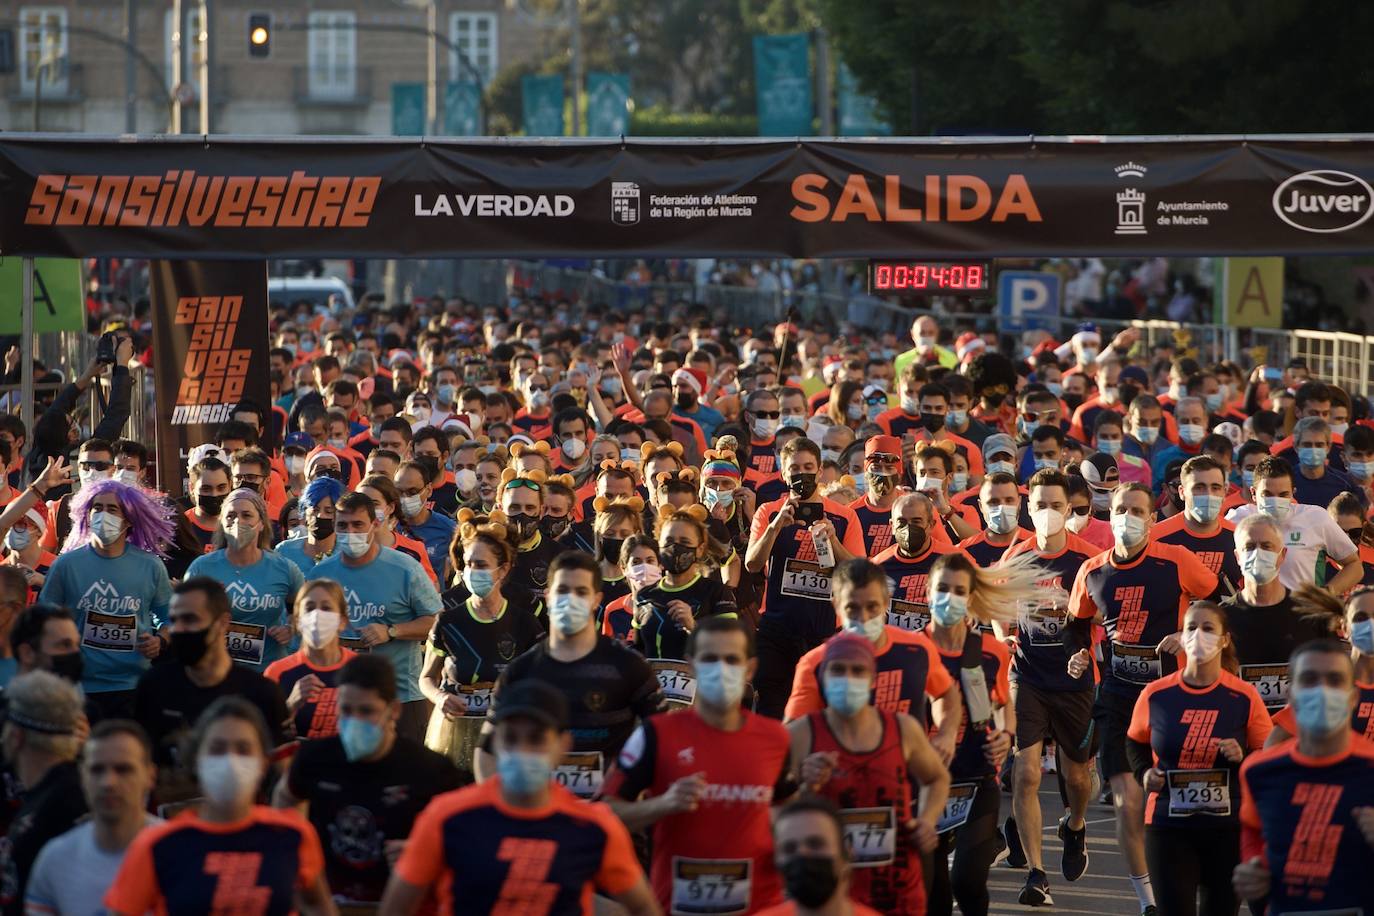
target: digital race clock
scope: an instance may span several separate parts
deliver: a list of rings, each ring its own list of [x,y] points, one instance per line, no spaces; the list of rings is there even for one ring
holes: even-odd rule
[[[984,291],[988,289],[991,265],[984,262],[878,261],[870,261],[869,288],[872,293],[900,293]]]

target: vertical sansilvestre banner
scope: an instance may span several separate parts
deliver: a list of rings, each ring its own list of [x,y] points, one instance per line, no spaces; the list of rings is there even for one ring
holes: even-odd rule
[[[218,425],[232,417],[233,406],[246,399],[265,407],[269,402],[267,264],[263,261],[218,261],[154,260],[150,266],[154,334],[155,396],[157,415],[157,455],[159,486],[173,497],[182,494],[189,451],[196,445],[212,441]]]

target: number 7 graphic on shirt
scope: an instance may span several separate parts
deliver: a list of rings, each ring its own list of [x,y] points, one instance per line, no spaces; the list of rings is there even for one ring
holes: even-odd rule
[[[542,916],[550,911],[558,893],[558,885],[545,882],[558,848],[556,841],[507,837],[503,839],[497,853],[497,860],[511,863],[496,903],[489,916]]]
[[[203,870],[208,874],[218,876],[211,904],[212,913],[228,916],[260,916],[267,912],[272,892],[271,888],[257,885],[262,859],[261,853],[222,852],[207,853]]]

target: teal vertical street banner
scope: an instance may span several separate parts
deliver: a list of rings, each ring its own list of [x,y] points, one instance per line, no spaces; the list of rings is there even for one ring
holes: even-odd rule
[[[891,136],[891,127],[882,120],[875,99],[862,93],[856,79],[847,66],[841,63],[838,69],[838,126],[840,136]]]
[[[392,134],[398,136],[419,136],[425,134],[425,86],[420,83],[392,83]]]
[[[587,135],[593,136],[611,137],[629,135],[629,123],[630,82],[628,74],[591,71],[587,79]]]
[[[525,134],[532,137],[564,136],[564,81],[562,75],[555,74],[546,76],[528,75],[522,77],[522,124]]]
[[[805,34],[755,36],[753,41],[759,136],[810,136],[813,111],[812,90],[809,62],[809,37]]]
[[[474,80],[447,83],[444,99],[444,130],[447,135],[469,137],[481,135],[481,88]]]

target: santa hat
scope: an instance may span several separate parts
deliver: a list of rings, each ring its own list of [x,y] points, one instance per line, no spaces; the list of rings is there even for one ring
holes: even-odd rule
[[[692,388],[699,397],[704,394],[707,380],[705,373],[698,369],[692,368],[679,368],[672,374],[671,379],[674,384],[680,384]]]
[[[986,347],[986,342],[983,338],[972,332],[965,332],[956,340],[956,352],[960,362],[966,362],[971,360]]]

